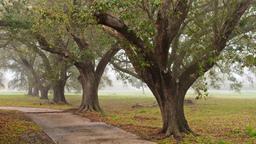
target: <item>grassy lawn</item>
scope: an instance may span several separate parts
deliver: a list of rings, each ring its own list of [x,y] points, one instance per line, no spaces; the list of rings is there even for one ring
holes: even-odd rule
[[[34,123],[20,112],[14,111],[6,111],[0,110],[0,144],[53,144],[53,143],[45,133]]]
[[[41,100],[37,97],[27,96],[23,94],[17,94],[17,93],[14,95],[7,94],[1,95],[0,93],[0,106],[9,106],[26,107],[34,107],[58,109],[67,109],[72,108],[72,105],[59,105],[51,104],[48,102],[44,100]]]
[[[238,144],[256,144],[256,94],[251,93],[243,96],[233,96],[229,94],[211,94],[216,96],[212,96],[202,100],[194,101],[194,104],[188,105],[185,106],[186,115],[191,128],[200,135],[199,137],[187,136],[183,143],[188,144],[192,143],[199,144]],[[160,144],[174,143],[175,141],[170,138],[162,140],[157,140],[153,135],[157,133],[161,126],[161,121],[159,109],[156,107],[150,107],[154,102],[154,98],[147,96],[133,96],[136,94],[126,95],[108,93],[106,94],[101,94],[100,99],[101,104],[105,112],[105,115],[101,115],[93,113],[80,114],[96,121],[102,121],[122,128],[126,130],[137,134],[146,139],[149,139],[157,142]],[[37,98],[20,95],[14,94],[16,95],[6,95],[0,96],[0,106],[18,106],[41,107],[60,109],[68,109],[79,105],[81,97],[76,95],[68,95],[67,98],[71,105],[55,105],[42,102]],[[136,104],[144,105],[146,107],[131,108]]]

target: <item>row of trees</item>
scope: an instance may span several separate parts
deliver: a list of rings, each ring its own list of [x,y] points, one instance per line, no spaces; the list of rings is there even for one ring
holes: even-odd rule
[[[2,4],[3,13],[0,23],[2,33],[8,36],[5,45],[6,50],[19,59],[17,63],[22,63],[32,78],[33,83],[41,92],[43,98],[49,89],[50,85],[54,88],[54,95],[62,95],[55,98],[56,102],[63,101],[65,83],[68,77],[67,72],[70,66],[75,66],[79,73],[79,79],[83,92],[80,111],[102,111],[98,97],[98,90],[101,79],[107,64],[111,63],[115,69],[141,80],[149,87],[155,97],[160,109],[163,121],[162,132],[168,136],[172,135],[177,139],[182,138],[183,133],[193,133],[189,126],[184,113],[184,98],[189,88],[201,79],[204,74],[217,65],[219,67],[236,64],[243,65],[255,65],[255,7],[255,0],[127,0],[99,0],[95,1],[65,0],[56,0],[30,1],[22,0],[12,1],[4,0]],[[38,62],[33,55],[22,52],[24,46],[29,53],[32,51],[41,58],[41,64],[32,69],[31,65]],[[52,81],[48,82],[49,72],[54,75]]]

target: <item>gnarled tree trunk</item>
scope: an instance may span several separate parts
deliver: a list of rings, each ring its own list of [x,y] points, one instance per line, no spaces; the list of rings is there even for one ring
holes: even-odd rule
[[[59,80],[54,84],[53,89],[53,99],[54,103],[63,104],[67,104],[67,102],[64,93],[65,95],[65,88],[66,80]]]
[[[48,101],[48,94],[50,87],[42,87],[40,88],[40,92],[41,96],[40,94],[40,99],[47,99]]]
[[[27,95],[29,96],[33,96],[33,87],[29,84],[28,89],[28,91]]]
[[[29,75],[27,78],[28,82],[28,90],[27,95],[30,96],[34,96],[33,93],[33,87],[34,89],[33,85],[35,82],[35,80],[34,80],[32,75],[31,77],[29,72],[28,76]]]
[[[39,89],[36,85],[34,88],[33,86],[32,92],[32,96],[40,97],[39,96]]]
[[[81,104],[80,105],[79,111],[82,112],[91,111],[102,112],[102,110],[99,103],[98,94],[98,90],[99,82],[100,81],[96,80],[95,74],[85,69],[80,69],[80,74],[79,78],[78,78],[82,86],[82,91],[83,91]]]
[[[166,89],[165,89],[163,94],[164,95],[159,98],[161,104],[159,105],[160,107],[163,121],[162,132],[166,134],[167,136],[172,135],[174,135],[175,138],[178,139],[182,138],[182,134],[185,133],[190,133],[192,132],[189,126],[185,117],[184,108],[184,102],[185,94],[184,90],[183,92],[179,94],[175,93],[176,90]]]
[[[76,62],[75,65],[78,70],[79,70],[80,74],[79,78],[78,78],[82,86],[83,93],[82,100],[79,110],[82,111],[90,111],[103,112],[100,106],[98,96],[98,89],[101,78],[108,63],[115,54],[120,50],[118,46],[119,45],[113,45],[113,47],[104,54],[95,69],[95,60],[86,59],[82,62]],[[80,40],[75,37],[76,42],[77,40],[78,45],[80,44],[79,42]],[[83,46],[80,48],[83,49]]]
[[[148,73],[148,75],[145,80],[147,84],[153,93],[158,103],[161,113],[163,124],[161,133],[163,133],[167,136],[173,135],[177,140],[182,139],[182,138],[184,134],[188,134],[190,133],[195,134],[190,128],[186,119],[184,109],[184,102],[185,96],[189,88],[193,83],[194,79],[189,80],[191,81],[181,80],[175,80],[177,79],[171,77],[169,73],[165,74],[161,74],[156,72],[154,74],[154,80],[150,79],[150,80],[147,78],[151,77],[152,73]]]

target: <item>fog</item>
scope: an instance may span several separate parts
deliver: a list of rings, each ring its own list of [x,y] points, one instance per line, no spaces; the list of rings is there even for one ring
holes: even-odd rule
[[[110,93],[133,93],[145,95],[151,95],[151,94],[150,90],[146,87],[142,88],[136,88],[131,85],[132,84],[126,83],[125,83],[121,80],[117,80],[117,78],[116,73],[112,70],[108,69],[107,74],[111,80],[112,81],[112,85],[111,86],[107,86],[103,88],[100,89],[99,92]],[[245,74],[241,76],[237,75],[236,77],[243,85],[242,90],[241,88],[240,93],[253,91],[251,92],[256,92],[256,79],[255,75],[248,71],[244,71]],[[220,89],[209,88],[209,92],[216,93],[220,92],[229,93],[234,93],[234,91],[230,89],[230,81],[224,80],[223,82],[219,82],[220,84]],[[8,87],[8,83],[12,78],[15,75],[11,72],[13,71],[5,71],[4,73],[3,71],[4,77],[4,82],[5,88],[0,90],[2,92],[14,92],[18,90],[9,89]],[[193,93],[193,90],[190,90],[189,93]]]

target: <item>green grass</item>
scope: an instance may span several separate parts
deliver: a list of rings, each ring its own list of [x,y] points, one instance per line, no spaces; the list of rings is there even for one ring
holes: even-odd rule
[[[0,106],[9,106],[26,107],[42,107],[46,108],[61,109],[67,109],[73,107],[70,105],[60,105],[48,104],[45,100],[41,100],[37,97],[35,97],[27,96],[23,94],[19,94],[17,95],[0,95]]]
[[[227,94],[214,93],[204,101],[204,99],[196,101],[194,105],[185,106],[186,115],[190,125],[193,130],[201,135],[200,137],[186,136],[186,137],[183,143],[188,144],[194,143],[197,144],[230,144],[237,143],[252,144],[256,143],[256,138],[253,136],[256,128],[256,93],[243,93],[235,95]],[[149,96],[138,95],[135,93],[124,94],[108,93],[102,93],[100,97],[100,102],[105,112],[105,116],[85,115],[90,118],[103,121],[120,127],[137,134],[145,138],[150,138],[150,134],[155,133],[161,126],[161,120],[160,113],[158,108],[132,108],[136,103],[144,105],[152,105],[154,101],[154,98]],[[62,105],[42,104],[38,98],[21,95],[5,95],[0,96],[0,106],[18,106],[41,107],[60,109],[66,109],[76,107],[80,104],[81,96],[73,95],[68,95],[67,98],[71,105]],[[167,139],[157,141],[158,143],[163,144],[174,143],[174,139]],[[189,96],[191,99],[191,94]],[[247,127],[250,126],[250,129]]]
[[[255,138],[251,137],[246,134],[246,129],[247,125],[251,125],[254,128],[256,128],[256,99],[247,99],[215,98],[209,98],[206,100],[201,100],[197,101],[195,105],[189,106],[185,106],[186,115],[189,122],[193,130],[202,136],[195,138],[191,136],[186,138],[184,143],[200,143],[204,144],[217,143],[249,143],[256,143]],[[114,114],[118,116],[118,120],[116,117],[109,121],[117,121],[118,125],[131,125],[149,127],[161,127],[161,122],[160,113],[158,108],[147,108],[131,109],[131,106],[136,103],[144,104],[145,105],[149,105],[153,103],[153,99],[149,98],[134,98],[124,97],[120,98],[116,97],[111,97],[107,98],[103,97],[102,102],[104,109],[110,114]],[[139,132],[140,130],[138,129],[138,133],[143,136],[144,134]],[[165,140],[161,141],[158,142],[163,144]],[[171,143],[167,139],[167,143]]]
[[[251,138],[252,137],[256,138],[256,129],[250,126],[248,126],[247,128],[246,126],[246,130],[247,136],[248,134]]]

